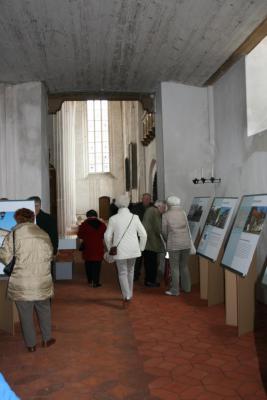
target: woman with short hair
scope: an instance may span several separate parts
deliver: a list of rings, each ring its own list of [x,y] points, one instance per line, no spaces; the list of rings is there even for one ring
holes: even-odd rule
[[[34,212],[25,208],[17,210],[14,215],[15,220],[17,224],[11,232],[6,237],[0,250],[0,259],[4,264],[8,264],[11,260],[13,256],[13,236],[15,241],[14,245],[16,261],[8,283],[7,295],[9,299],[14,301],[18,310],[24,339],[26,346],[31,353],[36,350],[36,337],[33,316],[33,310],[35,309],[39,321],[42,337],[42,347],[48,347],[55,343],[55,339],[51,337],[51,313],[50,300],[54,293],[50,265],[53,255],[53,248],[49,237],[47,233],[37,226],[34,222],[35,217]]]
[[[106,225],[99,219],[96,210],[89,210],[86,214],[87,219],[79,226],[78,235],[79,238],[82,239],[82,256],[84,260],[85,264],[85,269],[87,277],[88,282],[92,287],[96,288],[101,286],[100,279],[101,264],[103,259],[104,251],[104,234],[106,230]]]
[[[117,254],[113,256],[117,266],[120,285],[122,293],[124,305],[128,305],[133,295],[133,282],[135,259],[140,256],[145,247],[147,236],[146,232],[138,216],[131,213],[128,208],[129,204],[129,199],[127,195],[122,195],[117,198],[115,203],[118,208],[118,213],[110,218],[108,224],[104,237],[108,250],[113,246],[117,246]]]
[[[179,198],[175,196],[171,196],[167,198],[168,211],[162,215],[162,235],[166,242],[166,248],[169,254],[169,259],[171,271],[171,287],[164,293],[168,295],[177,296],[180,294],[180,279],[181,281],[181,289],[186,292],[191,292],[191,279],[187,263],[190,251],[191,241],[190,233],[189,231],[187,217],[180,204],[181,202]]]

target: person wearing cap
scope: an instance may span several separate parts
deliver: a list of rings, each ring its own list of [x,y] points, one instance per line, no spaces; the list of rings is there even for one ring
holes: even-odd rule
[[[131,213],[128,208],[129,204],[129,197],[126,195],[122,195],[117,198],[115,203],[118,208],[118,213],[110,218],[108,224],[107,229],[104,235],[105,242],[108,250],[113,246],[117,246],[117,254],[113,256],[117,266],[119,280],[123,299],[123,304],[127,307],[133,295],[133,287],[134,267],[136,258],[140,256],[146,245],[147,235],[145,230],[138,216]]]
[[[171,287],[164,293],[167,295],[178,296],[180,293],[180,280],[181,282],[181,289],[185,292],[191,292],[191,279],[187,263],[190,251],[191,240],[188,228],[187,216],[186,215],[180,204],[181,202],[179,198],[175,196],[170,196],[167,200],[168,211],[162,215],[162,235],[166,242],[167,250],[169,254],[169,259],[171,271]]]

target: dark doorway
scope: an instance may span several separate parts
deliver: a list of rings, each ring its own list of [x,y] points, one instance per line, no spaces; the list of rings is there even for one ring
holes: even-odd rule
[[[50,213],[57,221],[57,187],[56,174],[56,170],[52,164],[49,164],[49,174],[50,194]]]
[[[153,187],[152,191],[153,189],[152,195],[153,201],[156,201],[158,198],[157,183],[157,173],[155,173],[153,181]]]

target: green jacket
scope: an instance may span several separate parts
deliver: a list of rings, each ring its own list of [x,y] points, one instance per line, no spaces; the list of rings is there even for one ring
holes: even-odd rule
[[[161,252],[165,252],[164,246],[161,237],[161,214],[157,207],[152,206],[152,207],[147,208],[144,215],[143,220],[142,222],[146,230],[147,234],[147,241],[146,245],[145,250],[153,251],[158,253]]]

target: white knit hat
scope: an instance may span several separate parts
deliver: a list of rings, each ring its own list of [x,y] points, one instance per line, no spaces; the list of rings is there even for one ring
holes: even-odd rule
[[[180,198],[179,198],[175,196],[170,196],[167,198],[167,202],[168,206],[178,206],[182,203],[181,202]]]

